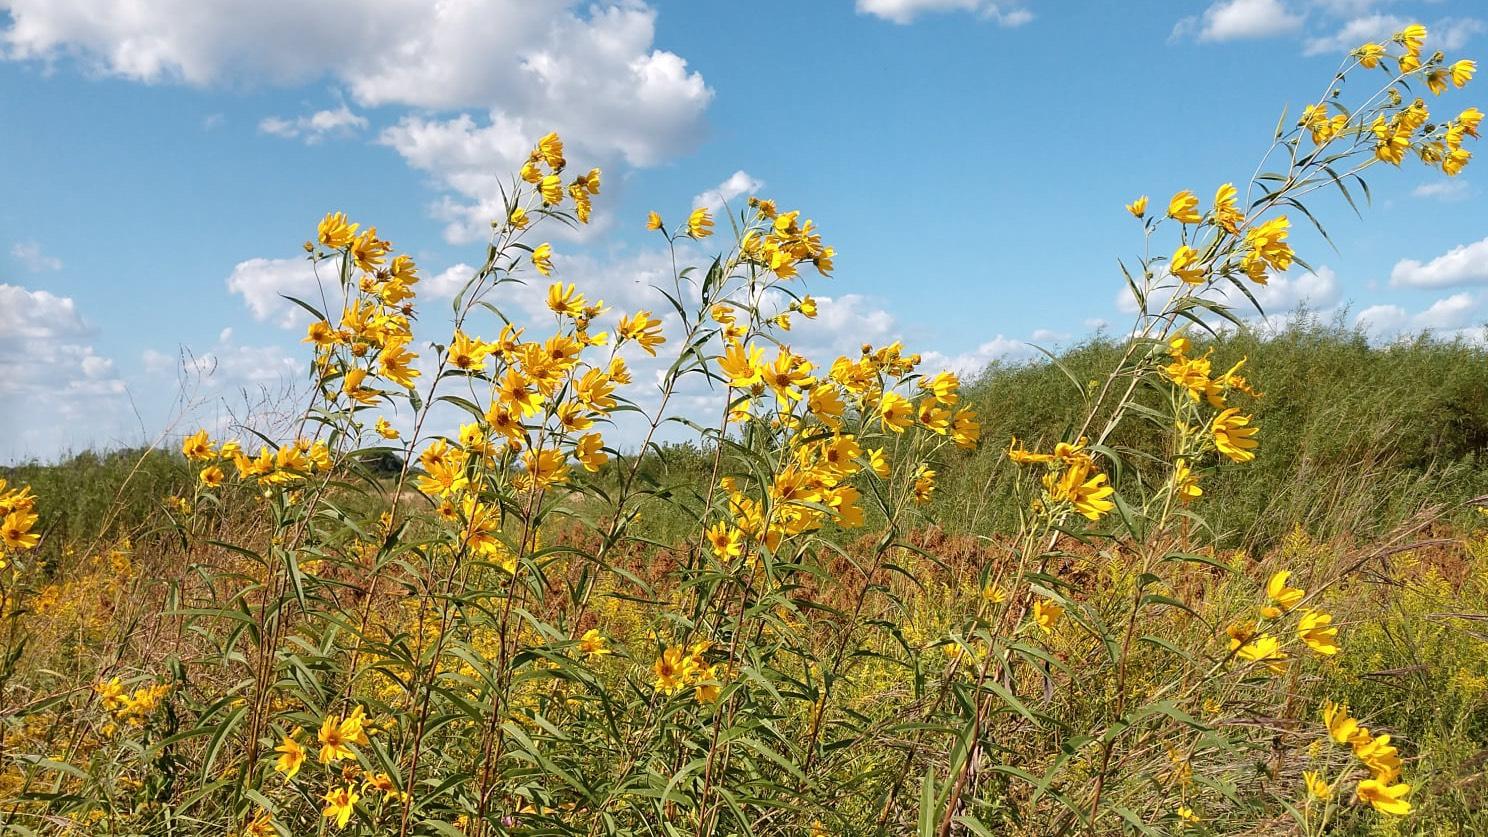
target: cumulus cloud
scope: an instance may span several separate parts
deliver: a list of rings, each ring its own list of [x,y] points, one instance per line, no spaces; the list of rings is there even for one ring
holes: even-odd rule
[[[288,139],[301,139],[307,144],[316,144],[330,136],[348,136],[366,128],[369,122],[366,118],[353,112],[344,103],[334,110],[323,110],[289,119],[276,116],[265,117],[259,124],[259,132]]]
[[[317,268],[306,258],[275,259],[271,258],[253,258],[238,263],[225,281],[229,292],[242,297],[254,319],[261,321],[272,321],[284,328],[291,328],[310,319],[308,312],[284,298],[288,295],[320,306],[320,279],[317,275]],[[319,268],[321,277],[328,281],[334,281],[337,268],[328,261]]]
[[[1411,22],[1398,16],[1375,13],[1352,18],[1331,34],[1309,37],[1304,42],[1303,54],[1308,56],[1346,53],[1367,42],[1378,42],[1386,40]]]
[[[1466,199],[1471,193],[1471,187],[1466,181],[1459,179],[1444,179],[1433,181],[1416,186],[1411,193],[1414,197],[1440,200],[1445,201],[1456,201]]]
[[[695,196],[693,200],[693,208],[706,208],[716,214],[726,206],[733,206],[735,200],[742,196],[755,194],[764,188],[764,182],[754,178],[742,170],[738,170],[716,187]]]
[[[379,136],[446,193],[434,209],[447,222],[446,237],[458,243],[478,237],[499,201],[497,173],[510,171],[538,136],[555,129],[575,143],[570,158],[580,163],[650,165],[689,150],[699,141],[712,91],[679,54],[654,48],[656,12],[640,0],[624,0],[591,6],[572,0],[538,3],[521,0],[438,2],[431,0],[262,0],[249,15],[227,15],[180,0],[140,0],[121,6],[111,0],[8,0],[9,27],[0,32],[0,53],[11,59],[55,63],[72,58],[90,71],[148,83],[225,84],[298,84],[329,78],[362,107],[399,106],[454,115],[410,115]],[[317,137],[317,124],[329,130],[361,127],[349,109],[293,119],[270,118],[262,127],[267,132],[304,138]]]
[[[1368,5],[1355,4],[1356,8],[1341,7],[1332,10],[1347,17],[1338,28],[1326,34],[1308,37],[1304,42],[1303,54],[1309,56],[1347,53],[1367,42],[1383,42],[1412,22],[1420,22],[1402,16],[1371,11]],[[1488,30],[1482,21],[1471,18],[1446,18],[1431,23],[1429,49],[1455,50],[1460,49],[1475,36]]]
[[[1402,259],[1392,268],[1391,285],[1424,288],[1443,288],[1488,282],[1488,237],[1479,241],[1454,247],[1446,253],[1424,263],[1414,259]]]
[[[0,376],[0,424],[9,430],[0,441],[0,460],[13,460],[34,455],[50,455],[68,445],[91,443],[97,434],[108,434],[116,438],[123,428],[125,385],[115,372],[113,360],[98,353],[91,344],[92,329],[83,320],[73,299],[9,284],[0,284],[0,365],[7,373]]]
[[[1295,32],[1302,26],[1303,16],[1294,13],[1279,0],[1219,0],[1207,8],[1201,15],[1180,20],[1173,30],[1173,38],[1195,37],[1199,40],[1216,42],[1271,37]]]
[[[1460,336],[1472,338],[1482,336],[1479,330],[1471,328],[1475,320],[1483,319],[1480,299],[1469,292],[1460,292],[1437,300],[1421,311],[1410,313],[1403,306],[1392,304],[1373,305],[1360,311],[1356,317],[1356,324],[1377,339],[1387,339],[1424,332],[1431,332],[1443,337]]]
[[[1260,306],[1267,320],[1285,318],[1302,307],[1315,312],[1330,309],[1340,301],[1340,285],[1335,272],[1327,266],[1320,266],[1315,272],[1297,270],[1271,276],[1265,286],[1249,283],[1245,286]],[[1209,297],[1227,305],[1240,318],[1255,318],[1255,306],[1245,294],[1227,283],[1220,283],[1206,293]],[[1168,280],[1163,287],[1153,293],[1149,299],[1149,309],[1155,311],[1165,305],[1180,288],[1176,280]],[[1140,309],[1129,288],[1123,287],[1116,296],[1116,307],[1123,314],[1134,315]]]
[[[1014,28],[1031,22],[1034,18],[1033,13],[1021,4],[983,0],[857,0],[856,8],[859,13],[872,15],[905,26],[924,13],[969,12],[1007,28]]]
[[[60,270],[63,266],[62,259],[46,254],[42,249],[39,243],[32,241],[18,242],[12,245],[10,253],[23,268],[34,273]]]

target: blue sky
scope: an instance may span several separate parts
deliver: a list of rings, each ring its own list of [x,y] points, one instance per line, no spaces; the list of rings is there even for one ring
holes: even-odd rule
[[[1295,111],[1322,88],[1348,48],[1420,20],[1449,56],[1488,58],[1488,10],[1472,0],[1220,0],[1214,3],[915,0],[726,3],[487,0],[436,4],[419,0],[269,0],[248,19],[197,1],[140,0],[123,11],[106,0],[0,0],[0,165],[7,198],[0,206],[0,366],[0,462],[149,439],[176,418],[182,352],[199,361],[185,423],[222,419],[222,400],[291,382],[302,368],[301,325],[275,294],[305,287],[299,246],[326,210],[346,210],[419,259],[430,297],[481,256],[479,236],[496,181],[546,129],[563,131],[572,163],[606,170],[594,229],[578,240],[558,240],[560,273],[621,306],[640,307],[659,254],[642,221],[650,208],[674,219],[724,184],[805,210],[839,253],[835,278],[813,284],[825,313],[799,340],[819,354],[897,338],[958,369],[1029,356],[1028,341],[1061,346],[1124,320],[1115,261],[1141,247],[1139,229],[1120,206],[1143,192],[1160,202],[1181,187],[1207,198],[1221,181],[1247,179],[1284,105]],[[1418,165],[1371,172],[1375,201],[1360,220],[1336,197],[1316,202],[1341,253],[1299,228],[1298,250],[1318,271],[1281,277],[1263,297],[1274,315],[1300,304],[1362,320],[1380,339],[1425,328],[1475,337],[1488,312],[1488,212],[1474,167],[1451,181]],[[1450,111],[1485,102],[1472,84],[1439,100]]]

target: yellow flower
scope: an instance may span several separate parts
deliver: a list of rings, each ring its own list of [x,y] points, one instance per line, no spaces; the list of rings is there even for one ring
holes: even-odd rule
[[[565,286],[563,282],[554,282],[549,288],[546,297],[546,305],[553,312],[562,316],[577,317],[583,312],[587,301],[584,294],[577,292],[575,285],[571,283]]]
[[[1370,738],[1367,730],[1361,728],[1350,741],[1356,757],[1369,768],[1374,779],[1383,783],[1393,782],[1399,775],[1402,764],[1397,748],[1390,744],[1391,738],[1388,734]]]
[[[1180,805],[1176,811],[1178,817],[1182,820],[1191,824],[1199,823],[1200,819],[1194,811],[1189,807],[1185,805]]]
[[[607,639],[596,629],[591,628],[582,635],[578,644],[579,651],[587,656],[596,658],[611,654]]]
[[[633,317],[621,317],[618,328],[619,334],[622,340],[634,340],[651,356],[656,356],[655,347],[663,344],[667,341],[661,332],[662,324],[660,320],[652,317],[651,312],[644,310],[636,312]]]
[[[1280,650],[1280,644],[1276,638],[1266,633],[1262,633],[1246,644],[1240,647],[1237,653],[1238,657],[1249,662],[1261,663],[1274,673],[1281,673],[1284,669],[1283,663],[1287,658],[1286,654]]]
[[[286,780],[292,780],[300,769],[306,759],[304,747],[295,739],[293,735],[288,735],[274,750],[280,754],[275,763],[275,770],[284,774]]]
[[[302,342],[314,344],[322,348],[333,345],[337,342],[340,336],[334,327],[326,320],[320,320],[310,324],[307,328],[307,336]]]
[[[552,246],[548,243],[543,243],[533,250],[531,254],[531,259],[534,266],[537,271],[544,276],[550,276],[552,272],[553,267],[551,259],[552,255]]]
[[[868,453],[868,464],[870,469],[881,479],[887,479],[890,474],[890,465],[883,447],[879,448],[871,449]]]
[[[530,224],[530,219],[525,209],[521,207],[515,207],[509,215],[508,221],[514,229],[524,229]]]
[[[1370,804],[1379,812],[1396,816],[1403,816],[1410,813],[1412,807],[1404,798],[1411,790],[1410,785],[1402,784],[1389,785],[1373,779],[1360,781],[1356,791],[1359,800]]]
[[[1423,46],[1428,33],[1426,27],[1420,24],[1409,24],[1396,37],[1397,41],[1404,45],[1408,52],[1418,55]]]
[[[1250,426],[1251,417],[1240,414],[1237,408],[1227,408],[1214,419],[1211,425],[1211,430],[1217,450],[1234,462],[1245,462],[1254,460],[1258,442],[1255,437],[1259,429]]]
[[[1312,798],[1322,801],[1329,799],[1332,794],[1331,786],[1319,773],[1312,771],[1304,771],[1303,776],[1307,792]]]
[[[726,562],[741,555],[743,550],[743,533],[738,529],[720,521],[708,529],[706,534],[713,552],[720,560]]]
[[[1070,502],[1077,512],[1091,521],[1096,521],[1107,512],[1115,508],[1114,502],[1108,499],[1115,491],[1108,483],[1107,475],[1097,470],[1088,456],[1082,454],[1072,458],[1063,472],[1051,472],[1044,475],[1043,484],[1050,499],[1055,503]]]
[[[360,224],[348,223],[345,212],[327,213],[318,226],[318,239],[321,244],[332,249],[342,249],[351,243],[357,232]]]
[[[1468,59],[1463,59],[1452,64],[1449,69],[1451,80],[1454,85],[1459,88],[1464,87],[1472,78],[1476,69],[1476,62]]]
[[[1054,458],[1052,454],[1040,453],[1027,450],[1014,435],[1010,440],[1008,451],[1008,458],[1016,464],[1040,464],[1052,462]]]
[[[1212,215],[1215,224],[1233,235],[1238,233],[1240,224],[1244,221],[1244,213],[1240,211],[1237,205],[1237,191],[1233,183],[1225,183],[1219,187],[1216,193]]]
[[[1173,491],[1182,503],[1188,503],[1202,496],[1203,492],[1196,477],[1191,470],[1187,460],[1181,458],[1176,461],[1172,479]]]
[[[1266,267],[1282,272],[1289,268],[1295,257],[1287,240],[1289,233],[1289,219],[1285,216],[1279,216],[1247,230],[1245,238],[1248,250],[1242,260],[1242,267],[1252,281],[1262,284],[1267,282]]]
[[[390,440],[395,440],[399,439],[400,435],[398,430],[392,427],[385,417],[379,417],[375,425],[375,430],[382,438]]]
[[[656,677],[653,687],[660,693],[670,695],[681,689],[691,673],[693,662],[681,647],[671,647],[666,649],[653,665],[653,671]]]
[[[597,433],[590,433],[581,437],[575,447],[574,454],[585,470],[592,473],[597,471],[608,461],[609,457],[603,450],[603,440],[601,435]]]
[[[1262,607],[1261,614],[1266,618],[1271,619],[1291,610],[1305,597],[1305,590],[1288,586],[1288,581],[1292,574],[1289,570],[1275,572],[1270,578],[1266,586],[1266,594],[1271,601],[1275,602],[1275,607]]]
[[[554,206],[561,204],[563,196],[563,189],[562,180],[557,174],[551,174],[542,177],[538,183],[539,192],[544,204]]]
[[[685,226],[687,234],[694,239],[702,239],[712,234],[713,222],[710,212],[706,208],[700,207],[691,211]]]
[[[343,719],[334,718],[327,716],[323,721],[317,737],[322,746],[319,755],[321,763],[331,763],[339,760],[354,758],[354,753],[349,749],[351,745],[366,745],[368,741],[364,729],[364,710],[358,705],[350,715]]]
[[[1133,216],[1140,219],[1144,217],[1149,200],[1147,195],[1143,195],[1130,203],[1125,205],[1125,209]]]
[[[496,394],[498,399],[504,404],[513,409],[519,409],[523,417],[534,415],[539,411],[544,400],[541,392],[520,372],[514,368],[508,368],[500,382]]]
[[[272,817],[267,810],[259,810],[255,816],[244,825],[243,837],[278,837],[278,831],[274,828]]]
[[[356,238],[352,245],[350,254],[358,268],[369,273],[375,272],[382,266],[390,247],[389,242],[382,240],[378,237],[376,227],[368,229]]]
[[[1167,213],[1169,217],[1186,224],[1198,223],[1202,218],[1197,211],[1198,203],[1197,197],[1190,190],[1184,190],[1175,194],[1170,200]]]
[[[338,828],[345,828],[354,812],[354,806],[360,798],[359,794],[349,786],[339,788],[334,788],[327,791],[323,798],[326,804],[322,811],[323,816],[334,819]]]
[[[200,473],[199,478],[201,483],[209,488],[216,488],[221,486],[225,480],[225,475],[222,469],[214,464],[203,469]]]
[[[1202,284],[1207,269],[1200,261],[1200,254],[1193,248],[1187,245],[1180,245],[1173,254],[1169,264],[1169,271],[1176,277],[1188,284]]]
[[[902,432],[913,424],[915,413],[913,405],[907,398],[896,392],[890,391],[884,393],[880,398],[877,409],[878,417],[885,428],[897,432]]]
[[[1350,716],[1347,705],[1336,703],[1330,700],[1324,703],[1322,711],[1322,717],[1330,736],[1336,743],[1343,744],[1348,743],[1363,730],[1355,719]]]
[[[763,367],[762,361],[764,348],[752,347],[748,349],[738,343],[731,343],[719,363],[720,370],[728,377],[730,387],[742,389],[746,389],[762,381]]]
[[[1362,66],[1368,69],[1372,69],[1378,66],[1380,60],[1386,53],[1385,47],[1376,43],[1366,43],[1359,47],[1354,53]]]
[[[485,343],[477,338],[471,338],[457,328],[447,352],[447,361],[461,370],[471,370],[481,367],[485,360],[494,350],[494,346]]]
[[[1478,108],[1472,107],[1463,111],[1459,116],[1457,121],[1468,135],[1478,138],[1478,128],[1484,118],[1484,114]]]
[[[913,493],[917,503],[924,504],[929,502],[936,487],[935,483],[936,471],[922,465],[916,474],[913,486]]]
[[[1331,626],[1332,615],[1308,609],[1298,622],[1298,635],[1310,648],[1318,653],[1330,656],[1338,653],[1337,636],[1338,628]]]
[[[646,226],[648,230],[660,230],[663,226],[663,222],[661,216],[655,211],[648,212]]]
[[[409,339],[404,337],[389,340],[384,346],[379,356],[379,368],[382,376],[410,390],[414,384],[414,379],[420,376],[421,372],[410,365],[417,358],[417,354],[405,349]]]
[[[1447,89],[1448,85],[1448,74],[1444,69],[1439,68],[1431,70],[1427,73],[1425,79],[1428,89],[1435,95],[1439,95]]]
[[[188,437],[183,441],[182,450],[187,459],[197,461],[207,460],[214,456],[215,452],[205,429],[201,429],[196,433]]]
[[[1060,605],[1052,601],[1040,599],[1034,602],[1032,612],[1034,623],[1046,634],[1051,634],[1066,610]]]
[[[526,476],[531,483],[531,487],[541,489],[565,482],[568,475],[568,468],[562,451],[555,449],[543,449],[523,453],[523,464],[526,470]],[[590,434],[597,438],[598,434]]]

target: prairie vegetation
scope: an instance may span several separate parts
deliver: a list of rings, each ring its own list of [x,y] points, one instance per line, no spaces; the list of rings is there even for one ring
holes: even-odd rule
[[[1129,332],[964,382],[897,343],[830,360],[792,351],[789,325],[817,313],[805,279],[832,273],[831,230],[761,197],[721,219],[704,210],[647,223],[677,253],[723,240],[715,259],[679,267],[651,310],[616,312],[562,279],[542,230],[587,222],[603,176],[571,169],[558,136],[543,136],[511,186],[482,262],[445,315],[418,307],[418,265],[363,223],[328,213],[305,248],[323,278],[320,297],[302,300],[313,403],[278,437],[239,428],[189,434],[176,450],[115,452],[10,469],[0,490],[5,565],[0,630],[0,828],[30,834],[788,834],[793,835],[1478,833],[1488,828],[1484,763],[1488,758],[1488,527],[1482,457],[1488,434],[1488,369],[1481,346],[1426,339],[1385,347],[1307,316],[1262,337],[1248,330],[1250,288],[1303,263],[1288,238],[1313,193],[1340,190],[1364,210],[1366,174],[1414,159],[1454,174],[1468,163],[1481,112],[1434,117],[1413,90],[1467,85],[1476,65],[1423,52],[1426,30],[1412,25],[1389,43],[1361,46],[1299,118],[1283,119],[1252,180],[1127,206],[1144,254],[1121,265],[1139,312]],[[502,306],[518,282],[546,284],[547,322],[513,323]],[[715,394],[716,413],[702,417],[678,405],[699,388]],[[641,428],[635,445],[608,439],[619,421]],[[654,386],[632,367],[663,358]]]

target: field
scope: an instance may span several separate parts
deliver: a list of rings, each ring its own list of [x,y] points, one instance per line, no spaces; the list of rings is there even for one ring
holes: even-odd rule
[[[717,259],[679,268],[657,298],[682,329],[667,332],[653,311],[610,312],[554,271],[545,227],[588,223],[602,173],[570,168],[559,136],[543,136],[511,186],[484,258],[447,313],[419,308],[419,269],[363,220],[327,213],[305,250],[326,276],[321,299],[305,299],[309,407],[269,433],[240,427],[185,433],[154,449],[88,453],[0,470],[0,831],[28,834],[646,834],[651,835],[1488,834],[1488,353],[1481,343],[1423,338],[1383,346],[1341,323],[1305,316],[1262,326],[1248,291],[1302,262],[1289,243],[1291,224],[1315,224],[1307,196],[1341,191],[1367,215],[1367,181],[1405,163],[1461,170],[1482,113],[1433,117],[1411,88],[1466,83],[1473,69],[1421,53],[1425,31],[1411,26],[1388,44],[1361,46],[1316,101],[1282,124],[1254,180],[1126,207],[1145,256],[1121,263],[1139,312],[1130,328],[1024,364],[996,364],[965,381],[896,343],[840,358],[805,358],[790,350],[790,323],[817,316],[805,277],[832,273],[831,230],[759,196],[733,212],[649,219],[669,247],[716,245]],[[548,322],[510,323],[499,306],[517,282],[547,289]],[[1344,79],[1384,65],[1388,83],[1364,96]],[[678,408],[699,387],[718,396],[710,416]],[[665,358],[654,389],[625,361]],[[391,404],[415,418],[411,433],[386,422]],[[641,428],[635,444],[613,443],[619,423]]]

